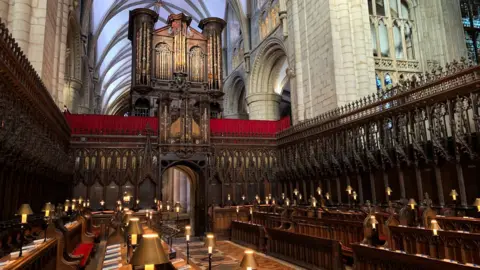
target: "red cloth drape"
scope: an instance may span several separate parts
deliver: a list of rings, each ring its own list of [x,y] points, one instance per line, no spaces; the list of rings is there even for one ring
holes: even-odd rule
[[[137,135],[144,132],[148,124],[151,130],[158,133],[158,119],[155,117],[130,117],[103,115],[90,115],[64,114],[69,124],[73,134],[124,134]],[[282,131],[290,126],[290,118],[286,117],[278,121],[243,120],[235,119],[210,119],[210,128],[212,135],[224,136],[273,137],[278,132]]]
[[[116,134],[123,133],[137,135],[144,132],[148,124],[151,130],[158,132],[158,119],[155,117],[128,117],[104,115],[89,115],[67,114],[65,116],[69,124],[73,134]]]
[[[276,133],[285,129],[290,126],[290,117],[286,117],[278,121],[249,120],[231,119],[210,119],[210,127],[212,134],[224,135],[245,136],[258,136],[262,137],[264,136],[273,137]]]

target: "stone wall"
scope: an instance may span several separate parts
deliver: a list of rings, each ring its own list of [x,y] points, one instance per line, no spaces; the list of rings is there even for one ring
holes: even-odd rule
[[[77,28],[79,28],[79,10],[73,0],[0,0],[0,18],[7,26],[11,31],[13,36],[28,58],[35,69],[42,79],[57,105],[61,108],[66,103],[64,95],[65,67],[67,32],[69,21],[69,16],[73,16],[73,21],[77,20]]]
[[[413,44],[416,62],[420,65],[415,69],[407,70],[393,69],[389,71],[388,67],[376,66],[374,57],[367,0],[279,0],[281,25],[267,38],[259,41],[258,30],[259,13],[254,10],[246,12],[251,14],[248,39],[250,51],[246,51],[245,66],[232,73],[226,74],[226,99],[232,102],[228,97],[235,89],[229,87],[235,80],[231,76],[244,77],[248,93],[258,95],[247,99],[262,101],[265,104],[249,102],[250,117],[254,113],[255,119],[269,119],[275,116],[271,101],[277,98],[270,97],[271,89],[256,81],[266,75],[256,74],[274,72],[275,64],[268,68],[255,68],[258,61],[262,62],[262,49],[271,41],[271,37],[277,38],[287,57],[291,87],[292,115],[294,123],[308,119],[376,92],[375,70],[384,69],[394,75],[394,85],[399,74],[412,74],[416,72],[431,70],[432,66],[436,64],[442,65],[467,55],[460,8],[459,0],[429,0],[419,1],[405,0],[409,7],[410,17],[414,23]],[[265,100],[259,97],[258,93],[264,93]],[[246,72],[240,76],[238,72]],[[245,33],[247,29],[241,29]]]

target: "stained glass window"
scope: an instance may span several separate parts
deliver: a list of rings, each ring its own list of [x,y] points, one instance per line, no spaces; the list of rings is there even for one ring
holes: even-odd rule
[[[382,88],[382,83],[380,78],[377,73],[376,78],[376,84],[377,90],[381,90]]]
[[[480,0],[461,0],[460,5],[462,17],[462,22],[464,26],[466,42],[468,53],[469,58],[476,63],[478,63],[480,52]]]
[[[386,87],[387,88],[391,88],[393,86],[393,82],[391,76],[387,73],[385,76],[384,82]]]

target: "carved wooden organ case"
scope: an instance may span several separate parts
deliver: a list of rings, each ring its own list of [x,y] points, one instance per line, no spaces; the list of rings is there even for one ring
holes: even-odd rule
[[[157,111],[159,122],[159,144],[164,145],[190,145],[205,146],[209,144],[209,122],[211,115],[221,112],[222,96],[222,64],[221,33],[226,23],[221,18],[207,18],[202,20],[199,25],[202,33],[189,26],[192,18],[182,13],[170,15],[167,20],[167,26],[154,30],[155,23],[158,19],[158,14],[148,9],[137,9],[130,12],[129,37],[132,42],[133,53],[132,84],[131,94],[132,108],[138,98],[144,98],[159,105]]]

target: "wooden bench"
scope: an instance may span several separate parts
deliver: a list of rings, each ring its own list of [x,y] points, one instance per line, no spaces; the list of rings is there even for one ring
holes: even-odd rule
[[[239,212],[237,216],[236,207],[229,207],[223,208],[215,207],[213,213],[212,220],[213,218],[213,225],[212,232],[216,234],[217,239],[228,239],[230,235],[230,230],[232,221],[238,220],[245,221],[249,221],[249,212],[250,206],[239,206]]]
[[[75,224],[66,227],[66,230],[64,230],[65,241],[66,251],[67,254],[72,254],[74,258],[81,258],[79,266],[80,268],[84,268],[89,261],[90,257],[93,253],[95,245],[93,237],[86,234],[86,223],[84,218],[79,217]]]
[[[394,226],[390,226],[391,240],[390,248],[393,250],[400,250],[404,251],[408,254],[423,254],[433,258],[453,260],[462,263],[480,264],[480,234],[459,232],[455,231],[446,231],[442,230],[438,231],[438,236],[434,236],[432,230],[421,228]]]
[[[453,217],[438,216],[438,215],[435,217],[438,223],[443,230],[463,231],[467,231],[473,233],[480,233],[480,219],[476,218]]]
[[[429,270],[433,269],[456,270],[464,270],[479,269],[470,266],[427,257],[407,254],[370,246],[366,246],[358,244],[352,245],[354,257],[354,270],[370,270],[393,269],[408,269]]]
[[[265,237],[265,230],[263,226],[255,224],[244,222],[236,221],[231,222],[231,241],[263,252],[266,248]]]
[[[322,219],[316,219],[315,224],[301,223],[295,223],[293,227],[294,232],[301,234],[305,234],[311,236],[320,237],[328,239],[336,240],[340,242],[342,247],[342,253],[347,256],[352,256],[351,244],[361,242],[364,237],[364,233],[363,222],[346,220]]]
[[[8,255],[0,259],[0,262],[10,260],[10,263],[4,267],[0,267],[0,269],[9,270],[17,269],[20,270],[52,270],[59,269],[56,267],[57,255],[58,255],[57,250],[58,241],[54,238],[50,238],[47,242],[39,244],[36,248],[29,252],[24,254],[22,257],[13,259]]]
[[[267,254],[303,267],[310,269],[335,269],[333,270],[343,269],[340,241],[321,238],[312,236],[302,235],[278,229],[266,228],[268,240],[267,249]]]

